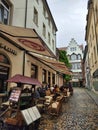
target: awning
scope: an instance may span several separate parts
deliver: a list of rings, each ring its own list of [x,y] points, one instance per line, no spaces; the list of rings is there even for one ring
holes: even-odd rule
[[[27,29],[20,27],[11,26],[0,24],[0,34],[4,36],[8,39],[9,39],[13,42],[17,44],[17,46],[22,48],[27,51],[39,54],[50,57],[55,57],[55,56],[51,50],[50,52],[50,49],[48,47],[37,33],[32,29],[29,29],[25,28]]]
[[[45,64],[54,69],[54,70],[63,74],[72,75],[72,72],[66,67],[64,63],[56,60],[57,59],[52,59],[39,56],[35,56],[34,54],[34,57]]]
[[[36,79],[26,76],[20,75],[21,74],[17,74],[7,80],[7,82],[19,83],[24,84],[34,85],[41,86],[42,84]]]

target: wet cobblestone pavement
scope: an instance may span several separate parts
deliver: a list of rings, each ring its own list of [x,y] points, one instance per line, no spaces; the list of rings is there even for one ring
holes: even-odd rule
[[[41,120],[39,130],[98,130],[98,107],[95,103],[93,99],[89,96],[85,90],[86,89],[76,88],[75,87],[73,96],[70,97],[68,102],[67,103],[63,103],[62,110],[62,112],[58,115],[60,116],[51,116],[48,114],[43,114]]]

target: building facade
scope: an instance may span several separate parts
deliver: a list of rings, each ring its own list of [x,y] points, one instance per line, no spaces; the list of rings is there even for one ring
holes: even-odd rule
[[[51,13],[50,11],[46,0],[33,0],[33,2],[30,0],[23,0],[21,1],[11,0],[5,1],[7,0],[0,0],[0,53],[0,93],[4,93],[8,90],[10,86],[13,86],[13,83],[8,83],[7,80],[8,79],[16,74],[20,74],[26,76],[32,77],[33,78],[37,78],[41,83],[46,82],[49,86],[53,86],[54,84],[58,84],[59,86],[63,85],[63,74],[68,73],[69,75],[69,70],[66,68],[64,64],[57,61],[56,56],[56,33],[57,29]]]
[[[0,12],[0,22],[10,25],[15,26],[27,28],[35,29],[38,34],[47,45],[52,52],[56,55],[56,36],[57,28],[53,18],[50,10],[46,0],[21,0],[23,1],[17,0],[7,0],[9,1],[4,0],[0,0],[0,7],[1,5]]]
[[[88,3],[88,10],[87,19],[86,32],[85,39],[87,43],[88,47],[88,52],[89,64],[90,76],[91,74],[90,79],[90,86],[91,90],[94,90],[92,91],[97,92],[98,90],[98,84],[97,86],[98,82],[98,1],[96,0],[89,0]]]
[[[69,62],[71,65],[72,76],[72,80],[73,86],[82,87],[83,85],[83,78],[82,67],[83,53],[83,45],[78,45],[74,38],[72,38],[68,46],[64,48],[60,48],[61,50],[65,50],[67,53],[67,57],[68,55]]]
[[[88,55],[88,46],[86,45],[84,50],[83,61],[83,74],[84,84],[86,88],[90,90],[91,89],[90,86],[91,86],[90,81],[91,78],[90,75],[91,77],[90,72],[89,66],[89,62],[88,58],[89,60]]]
[[[42,41],[35,32],[31,29],[25,29],[21,27],[17,27],[0,24],[0,92],[4,92],[8,90],[7,86],[13,86],[13,83],[9,84],[7,83],[7,79],[10,77],[14,76],[15,74],[19,74],[30,77],[38,79],[41,83],[47,83],[50,87],[55,85],[56,84],[60,85],[59,86],[63,85],[63,74],[68,73],[70,73],[69,72],[64,63],[58,61],[54,58],[55,56],[55,55],[51,53]],[[21,35],[19,33],[20,31]]]

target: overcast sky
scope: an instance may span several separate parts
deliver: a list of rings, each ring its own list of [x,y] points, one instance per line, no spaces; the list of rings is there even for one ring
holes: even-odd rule
[[[73,38],[74,38],[78,44],[83,44],[83,45],[87,44],[85,42],[85,32],[86,22],[87,8],[87,4],[88,0],[47,0],[48,4],[50,9],[55,22],[58,30],[57,33],[57,47],[64,47],[68,45],[72,37]]]

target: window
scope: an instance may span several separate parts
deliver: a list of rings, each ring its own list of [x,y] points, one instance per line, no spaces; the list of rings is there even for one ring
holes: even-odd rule
[[[81,55],[79,53],[77,57],[78,57],[78,61],[79,60],[81,59]]]
[[[43,24],[43,36],[46,37],[46,27],[44,23]]]
[[[77,63],[77,69],[81,69],[81,63]]]
[[[46,82],[46,71],[47,70],[43,69],[42,74],[42,82]]]
[[[52,74],[52,83],[54,86],[55,82],[55,74]]]
[[[71,56],[71,60],[76,60],[77,58],[75,54],[72,54]]]
[[[73,63],[72,65],[72,69],[77,70],[77,69],[81,69],[81,63]]]
[[[48,42],[50,45],[50,33],[48,31]]]
[[[0,93],[2,93],[3,91],[3,93],[7,91],[7,82],[6,81],[8,78],[10,70],[10,62],[8,58],[6,57],[7,56],[1,53],[0,54]]]
[[[51,81],[50,79],[51,79],[49,70],[48,73],[48,83],[50,87]]]
[[[71,52],[76,51],[76,47],[71,47],[70,50]]]
[[[36,0],[38,4],[39,1],[40,0]]]
[[[10,7],[6,1],[2,0],[0,2],[0,22],[4,22],[2,23],[7,24],[9,23],[9,19]]]
[[[54,27],[52,25],[52,32],[54,35]]]
[[[52,48],[54,51],[55,47],[54,40],[52,38]]]
[[[33,20],[36,25],[38,26],[38,13],[36,9],[34,7],[34,16]]]
[[[46,10],[44,6],[43,7],[43,14],[45,18],[46,16]]]
[[[50,27],[50,18],[48,16],[48,24]]]
[[[72,69],[75,69],[75,64],[72,64]]]
[[[32,64],[31,67],[31,78],[37,78],[37,73],[38,69],[36,65]]]
[[[1,53],[0,54],[0,63],[9,64],[11,63],[9,61],[6,57],[6,56]]]

